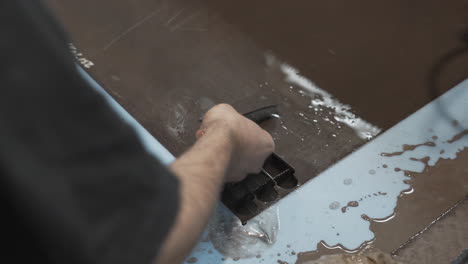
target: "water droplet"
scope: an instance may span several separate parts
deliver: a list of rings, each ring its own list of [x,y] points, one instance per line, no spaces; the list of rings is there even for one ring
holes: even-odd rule
[[[335,210],[339,208],[340,207],[340,203],[336,201],[332,202],[329,206],[329,207],[331,210]]]
[[[346,185],[351,185],[353,181],[352,180],[351,178],[348,178],[346,179],[342,182]]]
[[[187,263],[195,263],[199,260],[198,259],[194,257],[189,257],[191,258],[187,259]]]
[[[370,171],[369,169],[369,174],[373,175],[377,172],[375,170],[371,169]]]
[[[405,194],[407,194],[405,195],[410,194],[414,192],[414,188],[411,187],[411,188],[400,193]]]

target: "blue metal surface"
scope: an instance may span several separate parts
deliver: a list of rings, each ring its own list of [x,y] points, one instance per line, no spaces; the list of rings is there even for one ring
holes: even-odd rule
[[[102,95],[103,95],[112,108],[121,116],[124,121],[134,128],[143,144],[146,147],[147,151],[162,161],[163,163],[168,164],[174,160],[174,156],[157,140],[144,128],[117,102],[87,73],[81,67],[77,66],[79,71],[87,82]]]
[[[251,263],[277,263],[278,259],[291,263],[298,258],[291,248],[297,252],[314,250],[321,240],[331,246],[342,246],[349,249],[356,249],[367,241],[373,240],[374,235],[369,228],[369,222],[361,218],[363,214],[373,218],[390,219],[400,194],[406,190],[411,190],[410,186],[402,182],[408,179],[402,171],[394,171],[397,167],[403,170],[422,171],[425,166],[422,162],[409,159],[430,156],[429,166],[433,165],[441,158],[455,158],[457,153],[468,146],[468,136],[452,143],[447,142],[455,135],[468,126],[468,80],[466,80],[344,159],[337,163],[261,214],[244,226],[222,205],[218,207],[209,226],[205,232],[201,241],[190,256],[203,264],[230,263],[244,264]],[[109,102],[119,115],[136,130],[148,151],[167,164],[174,160],[173,156],[94,81],[84,71],[80,69],[84,76]],[[421,144],[429,141],[434,142],[434,146],[422,146],[397,156],[385,157],[380,154],[401,151],[402,144]],[[359,205],[348,207],[343,213],[342,208],[352,201],[358,201]],[[451,124],[452,119],[457,120],[460,126],[456,127]]]

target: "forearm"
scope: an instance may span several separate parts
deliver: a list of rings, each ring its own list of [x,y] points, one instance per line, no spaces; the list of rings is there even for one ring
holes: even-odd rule
[[[174,225],[164,245],[161,250],[156,263],[160,264],[173,263],[181,263],[194,246],[207,223],[212,211],[215,206],[219,196],[223,183],[224,176],[232,158],[233,149],[233,145],[226,133],[223,129],[214,129],[211,131],[207,131],[205,135],[199,139],[193,147],[174,162],[171,166],[171,170],[176,174],[179,179],[181,184],[180,194],[181,200],[180,209]]]
[[[172,264],[181,263],[194,246],[208,221],[212,211],[217,201],[224,182],[237,182],[243,180],[247,174],[259,172],[266,158],[274,149],[274,143],[272,137],[252,121],[247,119],[230,106],[225,104],[220,104],[209,110],[204,116],[202,125],[196,134],[198,141],[192,148],[173,163],[171,169],[178,177],[181,184],[180,195],[181,199],[180,208],[176,221],[158,256],[156,263],[161,264]]]

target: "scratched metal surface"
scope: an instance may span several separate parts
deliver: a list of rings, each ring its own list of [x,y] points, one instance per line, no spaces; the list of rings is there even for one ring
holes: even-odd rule
[[[462,137],[458,142],[448,143],[453,136],[468,128],[468,118],[465,114],[467,110],[468,100],[468,79],[394,127],[381,136],[319,175],[315,180],[307,183],[298,191],[282,200],[276,205],[255,218],[253,222],[243,227],[229,211],[221,205],[217,209],[199,244],[190,255],[191,260],[200,263],[274,263],[278,260],[293,262],[297,260],[297,253],[316,249],[318,243],[322,241],[331,247],[354,249],[359,248],[362,244],[375,239],[374,235],[369,228],[370,223],[361,217],[362,214],[385,221],[392,221],[395,207],[401,192],[407,191],[407,195],[414,191],[403,181],[410,179],[401,171],[393,170],[397,167],[403,170],[424,171],[424,165],[408,158],[430,156],[431,160],[428,166],[433,166],[441,159],[456,159],[457,153],[468,147],[468,136]],[[148,150],[167,164],[175,158],[110,96],[82,70],[91,84],[106,97],[117,112],[135,128]],[[421,212],[407,220],[419,222],[423,226],[427,226],[445,209],[468,194],[465,185],[452,186],[451,194],[437,192],[433,193],[433,198],[444,199],[443,203],[438,205],[439,212]],[[402,145],[409,142],[418,143],[433,139],[434,135],[438,135],[436,147],[420,147],[402,156],[384,157],[380,153],[399,151]],[[360,207],[350,208],[344,213],[338,209],[349,201],[360,201]],[[390,251],[395,250],[398,245],[402,244],[419,230],[405,231],[403,237]],[[368,198],[367,196],[377,192],[386,194]],[[453,127],[451,120],[457,120],[461,126]],[[268,241],[257,234],[269,235]],[[466,182],[468,175],[460,179],[460,183]],[[419,205],[415,204],[406,205],[410,208]],[[397,231],[387,230],[387,234]],[[452,118],[447,120],[447,113]],[[338,202],[338,207],[333,206]]]
[[[422,171],[424,166],[407,158],[411,156],[416,157],[432,156],[430,165],[435,165],[440,158],[452,159],[464,148],[468,147],[468,136],[463,138],[455,144],[446,142],[456,134],[468,127],[468,120],[466,115],[468,100],[468,81],[466,81],[385,133],[380,137],[346,158],[301,188],[301,190],[284,199],[261,215],[243,231],[259,231],[255,223],[263,222],[261,232],[270,236],[270,244],[257,237],[240,232],[238,236],[232,236],[232,231],[226,232],[222,222],[227,222],[227,228],[238,232],[239,222],[221,205],[216,211],[214,217],[203,238],[190,257],[202,263],[272,263],[277,260],[295,261],[297,257],[293,252],[308,251],[314,250],[321,240],[331,246],[340,245],[349,249],[359,248],[361,244],[375,239],[367,221],[361,218],[362,213],[373,218],[391,220],[400,192],[413,189],[402,181],[410,179],[400,171],[392,170],[397,166],[405,170]],[[135,128],[148,150],[167,164],[175,158],[96,83],[83,71],[84,76],[106,97],[117,112]],[[410,152],[409,156],[383,157],[379,153],[398,151],[402,144],[410,142],[420,143],[431,139],[434,135],[438,135],[437,147],[424,147]],[[452,194],[437,193],[438,197],[445,199],[444,203],[438,205],[441,214],[445,208],[467,194],[464,186],[459,184],[460,190],[451,189]],[[345,214],[336,209],[333,204],[345,205],[347,201],[357,200],[377,191],[387,195],[370,198]],[[420,221],[422,226],[431,225],[431,220],[436,218],[438,214],[421,212],[409,221]],[[391,250],[411,237],[419,229],[404,233],[403,238]],[[447,117],[448,113],[453,120],[458,120],[462,127],[453,127]],[[245,258],[234,261],[227,256],[242,256]],[[406,205],[410,208],[418,204]]]
[[[379,127],[387,129],[431,100],[432,95],[427,91],[428,77],[434,65],[446,54],[459,47],[458,35],[467,24],[467,1],[414,1],[410,4],[405,1],[387,1],[377,6],[371,1],[365,1],[358,5],[350,5],[340,1],[298,1],[289,6],[281,1],[240,1],[237,7],[228,1],[188,1],[184,0],[162,1],[147,0],[129,1],[93,1],[49,0],[71,34],[76,47],[75,54],[98,83],[128,111],[149,133],[144,134],[150,142],[153,135],[176,156],[183,152],[193,141],[199,118],[212,104],[223,102],[232,103],[241,111],[247,111],[266,104],[278,103],[283,114],[280,122],[266,124],[265,128],[275,136],[279,153],[295,167],[302,185],[365,143],[353,127],[336,121],[333,109],[311,101],[322,97],[324,89],[345,104],[351,104],[353,113]],[[448,66],[442,74],[437,87],[443,92],[463,79],[468,60],[464,54]],[[306,77],[316,82],[318,86],[299,78],[293,79],[285,67],[284,60],[295,67]],[[303,200],[286,203],[294,209],[311,201]],[[344,244],[352,247],[356,241],[343,238]],[[365,228],[356,239],[371,235]],[[300,192],[312,197],[311,193],[300,188]],[[316,246],[309,241],[308,251]],[[276,233],[273,222],[271,232]]]
[[[131,114],[153,135],[165,145],[172,154],[178,156],[194,142],[194,135],[199,126],[199,119],[212,105],[223,102],[232,104],[241,112],[247,112],[264,105],[278,104],[282,119],[264,124],[265,128],[274,136],[279,154],[296,169],[296,175],[302,184],[368,141],[359,137],[352,128],[345,125],[340,126],[333,118],[332,109],[321,107],[319,112],[311,108],[311,97],[302,93],[302,88],[288,81],[279,61],[275,61],[255,44],[199,1],[121,1],[117,2],[73,1],[62,1],[57,4],[57,9],[68,25],[79,53],[95,65],[86,70]],[[114,18],[123,16],[118,21]]]
[[[466,20],[463,12],[467,7],[465,1],[453,1],[451,5],[442,5],[434,0],[424,8],[422,13],[407,5],[405,1],[389,1],[385,6],[395,14],[401,13],[399,19],[386,14],[383,8],[366,1],[354,7],[337,0],[328,5],[320,2],[298,1],[293,5],[285,6],[278,1],[267,2],[258,0],[250,3],[240,1],[236,7],[228,1],[177,0],[99,1],[49,0],[71,34],[80,58],[94,62],[87,71],[152,134],[160,140],[177,157],[194,142],[194,134],[199,124],[198,120],[209,107],[216,103],[226,102],[234,105],[239,111],[244,112],[269,104],[278,104],[283,117],[264,126],[275,137],[277,152],[295,168],[301,185],[367,142],[349,123],[336,121],[342,117],[336,114],[336,104],[325,105],[311,101],[323,99],[323,95],[289,78],[284,69],[284,60],[289,61],[308,77],[317,77],[319,86],[330,92],[329,96],[340,95],[341,107],[365,121],[368,117],[372,119],[375,127],[387,128],[431,100],[424,89],[428,72],[441,55],[459,45],[458,34]],[[385,51],[412,33],[419,36],[412,38],[412,45],[404,49],[405,54],[423,50],[412,60],[396,59]],[[408,29],[408,9],[423,17],[439,9],[436,22],[428,20],[423,23],[413,23]],[[442,90],[446,90],[463,78],[458,67],[443,79]],[[391,69],[400,70],[391,79],[391,88],[386,83],[381,90],[376,82],[355,82],[356,79],[387,80]],[[380,23],[391,31],[391,38],[377,39],[383,34],[374,23]],[[441,35],[436,39],[427,32],[415,34],[437,22],[447,27],[434,27],[432,34]],[[282,38],[286,28],[290,28],[299,38]],[[321,34],[333,50],[325,50],[322,42],[315,40]],[[330,23],[328,14],[333,13],[342,14],[342,18]],[[334,32],[332,37],[322,29],[324,24],[329,23]],[[401,91],[411,92],[415,86],[415,92],[403,98]],[[377,53],[382,56],[378,61],[369,61]],[[336,80],[353,78],[348,85]],[[257,10],[261,17],[252,18],[252,10]],[[456,65],[468,66],[466,59]],[[386,117],[378,119],[374,117],[376,113]],[[353,32],[357,34],[358,38],[350,38]],[[276,43],[284,43],[280,50]],[[281,19],[275,22],[275,13]],[[347,49],[339,45],[348,43]],[[342,10],[349,7],[349,14]],[[265,41],[270,41],[272,45],[265,45]],[[311,72],[319,67],[322,71]],[[421,72],[415,75],[414,68]],[[408,65],[408,61],[418,63]]]

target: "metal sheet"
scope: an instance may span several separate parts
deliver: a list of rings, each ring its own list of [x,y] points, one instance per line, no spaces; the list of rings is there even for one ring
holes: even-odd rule
[[[467,1],[387,1],[380,3],[368,0],[356,4],[343,1],[296,1],[292,4],[282,1],[238,1],[236,6],[227,1],[157,1],[149,0],[127,1],[62,1],[50,0],[72,34],[76,56],[99,83],[141,124],[177,156],[195,141],[193,135],[203,112],[215,103],[226,102],[234,104],[242,113],[266,104],[279,104],[283,115],[280,123],[269,123],[264,127],[274,135],[280,153],[295,167],[301,184],[307,183],[295,195],[302,199],[288,197],[283,201],[298,219],[302,215],[299,209],[305,205],[317,205],[312,199],[328,196],[328,189],[320,184],[316,193],[306,189],[307,185],[320,183],[320,178],[336,179],[335,185],[353,189],[356,181],[341,174],[323,176],[328,168],[366,142],[351,121],[358,121],[362,128],[375,132],[374,125],[387,129],[431,100],[433,93],[428,91],[429,86],[439,88],[441,93],[464,78],[468,62],[466,53],[460,52],[433,78],[434,69],[449,55],[463,47],[458,37],[467,24]],[[261,257],[272,261],[279,254],[286,259],[296,259],[288,245],[293,246],[295,252],[314,249],[317,238],[324,237],[329,245],[339,240],[346,247],[352,248],[362,241],[372,238],[372,233],[362,225],[355,225],[356,233],[331,233],[324,229],[318,233],[309,227],[310,219],[291,220],[286,226],[298,228],[290,233],[314,234],[314,238],[298,245],[284,239],[279,223],[274,221],[275,209],[270,209],[262,220],[268,221],[270,235],[279,238],[273,247],[263,243]],[[405,133],[387,137],[379,151],[398,151],[404,143],[424,143],[421,138]],[[219,253],[209,254],[210,247],[204,246],[195,254],[207,263],[222,261]],[[396,190],[407,186],[401,183],[403,175],[397,181],[391,194],[377,196],[388,206],[396,201]],[[380,210],[378,204],[369,203],[369,207],[348,207],[345,216],[357,214],[362,210]],[[352,202],[340,194],[324,208],[342,209],[336,204]],[[451,129],[441,128],[439,138],[451,136]],[[415,121],[406,128],[423,129],[425,124]],[[353,164],[369,164],[361,154]],[[326,215],[318,224],[336,219]],[[318,85],[296,74],[298,70]],[[306,182],[323,171],[317,180]],[[368,182],[370,190],[376,191],[375,186]],[[425,141],[429,134],[420,133]],[[351,111],[344,110],[348,105],[353,106]],[[347,228],[352,222],[342,222]],[[427,146],[417,150],[434,149]],[[379,213],[385,216],[388,208]],[[329,95],[335,95],[342,103]]]

